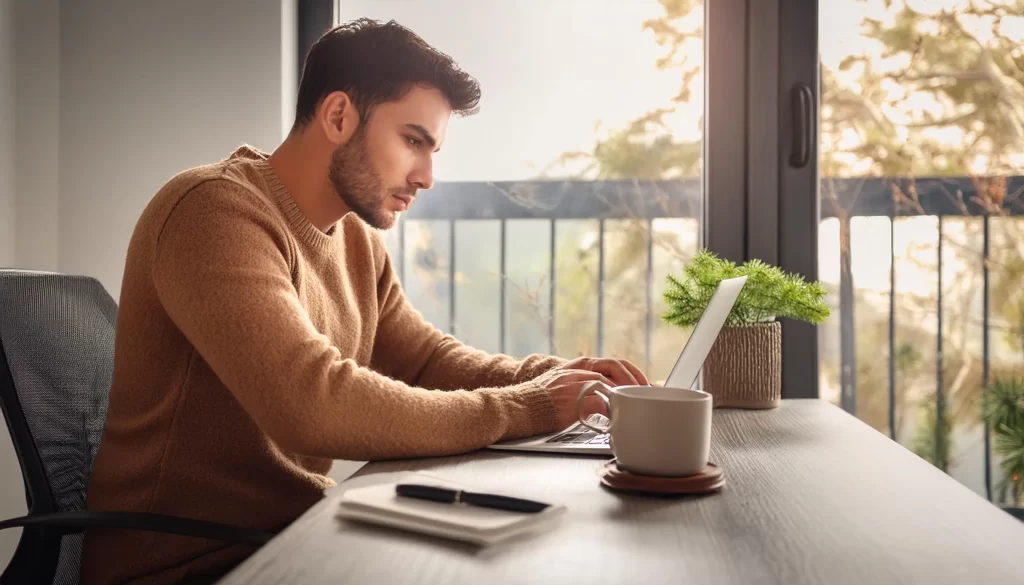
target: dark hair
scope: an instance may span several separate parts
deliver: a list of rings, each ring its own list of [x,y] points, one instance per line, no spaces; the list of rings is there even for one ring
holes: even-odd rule
[[[481,94],[478,82],[463,70],[447,55],[433,48],[415,33],[392,20],[386,23],[363,18],[331,28],[313,44],[305,60],[297,96],[296,115],[293,130],[304,126],[314,117],[316,108],[331,92],[342,91],[347,93],[364,120],[375,105],[400,99],[415,85],[435,87],[446,96],[454,113],[465,116],[477,113]]]

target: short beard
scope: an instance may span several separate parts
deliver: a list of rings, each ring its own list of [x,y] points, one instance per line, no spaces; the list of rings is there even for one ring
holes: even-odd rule
[[[374,171],[367,152],[365,134],[360,130],[347,143],[340,146],[333,152],[329,172],[329,179],[336,193],[349,209],[369,225],[380,230],[392,229],[396,222],[396,213],[385,208],[384,204],[390,195],[386,193],[380,176]]]

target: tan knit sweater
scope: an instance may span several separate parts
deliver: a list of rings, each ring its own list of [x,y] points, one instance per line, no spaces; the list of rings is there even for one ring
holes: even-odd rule
[[[283,528],[323,496],[333,459],[366,460],[455,454],[480,448],[496,440],[556,431],[556,412],[546,392],[529,381],[563,361],[535,355],[523,361],[473,350],[427,324],[405,298],[380,235],[351,213],[325,234],[307,221],[260,151],[243,146],[222,162],[182,172],[167,183],[143,212],[129,246],[119,306],[113,382],[107,423],[91,477],[89,509],[146,511],[224,522],[265,530]],[[253,552],[253,547],[147,532],[96,530],[87,532],[83,558],[83,584],[174,583],[195,574],[222,573]]]

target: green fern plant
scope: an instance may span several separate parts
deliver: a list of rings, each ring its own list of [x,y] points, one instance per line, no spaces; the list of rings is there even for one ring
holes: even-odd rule
[[[692,326],[697,323],[721,280],[747,275],[747,281],[726,321],[725,326],[737,326],[774,321],[781,316],[820,325],[829,316],[830,310],[824,302],[826,291],[818,282],[808,283],[800,275],[786,273],[779,268],[756,259],[749,260],[742,265],[726,260],[707,250],[701,250],[684,269],[681,276],[668,275],[668,287],[663,296],[668,307],[662,318],[667,323],[682,327]]]
[[[1018,505],[1024,504],[1024,378],[1002,378],[995,380],[985,391],[985,417],[993,433],[993,451],[1002,458],[1000,468],[1003,476],[997,489],[1003,493],[1009,488],[1012,493],[1014,503]]]

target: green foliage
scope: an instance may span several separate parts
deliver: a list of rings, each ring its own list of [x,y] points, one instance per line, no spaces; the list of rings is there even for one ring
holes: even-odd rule
[[[1017,505],[1024,505],[1024,428],[1018,428],[1002,427],[995,435],[993,443],[993,451],[998,455],[1003,458],[1000,465],[1003,477],[998,486],[998,491],[1005,491],[1009,488],[1013,495],[1013,502]]]
[[[1024,0],[996,0],[985,2],[964,2],[959,7],[937,10],[926,2],[892,2],[887,9],[892,20],[862,19],[860,37],[881,48],[877,57],[869,52],[845,57],[834,72],[825,66],[822,71],[822,136],[822,173],[827,176],[864,174],[863,162],[870,161],[870,173],[884,176],[965,175],[982,164],[988,174],[1015,173],[1014,157],[1024,149],[1024,52],[1005,21],[1024,10]],[[990,24],[991,38],[979,35],[970,24]],[[947,136],[960,134],[960,139],[937,139],[940,131]],[[841,138],[852,134],[858,138],[853,144]]]
[[[783,317],[820,324],[829,316],[830,311],[824,301],[826,292],[820,283],[807,283],[800,275],[784,273],[781,269],[756,259],[748,261],[741,266],[719,257],[710,251],[702,250],[683,271],[681,277],[668,276],[669,287],[664,296],[668,309],[662,318],[668,323],[682,327],[696,325],[719,283],[725,279],[747,275],[747,281],[726,321],[727,326],[768,322]]]
[[[985,417],[990,426],[995,429],[1006,427],[1024,429],[1024,379],[1016,378],[1000,378],[993,382],[986,391],[986,400]]]
[[[951,455],[952,449],[952,437],[953,419],[948,408],[943,410],[942,425],[941,432],[937,432],[936,426],[938,422],[937,409],[935,402],[928,401],[920,404],[919,409],[920,418],[922,422],[911,442],[910,450],[943,471],[947,471],[952,463]]]
[[[1000,466],[1003,477],[997,489],[1004,492],[1008,487],[1013,493],[1013,500],[1020,505],[1024,496],[1024,378],[999,378],[985,390],[986,398],[985,417],[994,435],[993,452],[1002,458]]]

